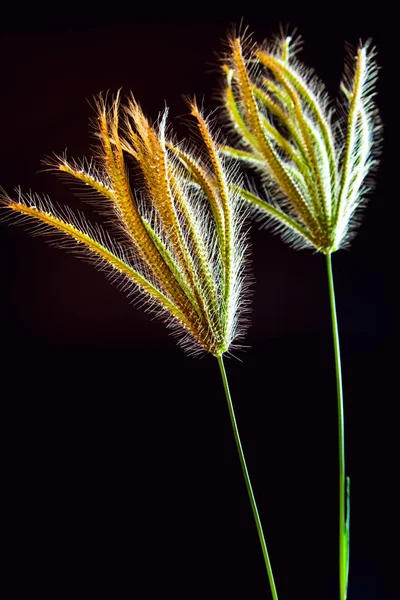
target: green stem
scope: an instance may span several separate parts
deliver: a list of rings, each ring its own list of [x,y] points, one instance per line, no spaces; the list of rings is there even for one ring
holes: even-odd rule
[[[217,356],[218,360],[226,396],[233,431],[238,452],[242,469],[257,529],[262,550],[267,571],[273,600],[278,600],[278,597],[276,589],[268,552],[259,515],[246,463],[241,443],[233,406],[222,356]]]
[[[336,309],[333,275],[331,258],[331,254],[326,254],[329,290],[334,349],[336,377],[338,418],[338,435],[339,457],[339,570],[340,592],[340,600],[346,600],[347,593],[349,558],[349,478],[346,482],[345,471],[344,417],[343,395],[342,382],[339,338]],[[347,497],[347,520],[345,512],[346,495]]]

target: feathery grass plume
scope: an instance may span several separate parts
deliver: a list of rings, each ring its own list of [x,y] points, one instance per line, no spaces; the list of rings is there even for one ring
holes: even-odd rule
[[[232,169],[227,169],[220,158],[206,120],[194,103],[191,111],[197,121],[207,154],[200,162],[193,147],[186,148],[167,137],[166,109],[156,125],[152,126],[132,96],[123,109],[124,121],[120,123],[120,101],[119,93],[109,109],[101,96],[97,100],[97,134],[100,144],[97,154],[97,164],[92,161],[70,161],[64,156],[45,161],[51,168],[80,182],[94,193],[92,200],[103,214],[108,214],[115,236],[99,226],[89,224],[81,214],[74,214],[70,209],[53,206],[50,201],[35,194],[24,195],[20,192],[16,201],[5,194],[0,198],[3,209],[20,223],[31,222],[33,233],[56,234],[56,245],[71,249],[93,260],[96,266],[103,268],[128,291],[150,301],[150,307],[179,329],[181,345],[192,352],[204,351],[220,356],[235,346],[234,341],[242,336],[247,302],[244,298],[244,264],[246,245],[240,201],[237,194],[226,182],[238,181]],[[197,186],[190,185],[178,153],[197,166],[198,172]],[[134,159],[136,192],[132,190],[125,161],[125,153]]]
[[[370,176],[377,164],[381,126],[374,100],[377,69],[374,50],[369,41],[354,51],[350,47],[341,86],[342,97],[340,106],[335,110],[322,84],[312,71],[300,63],[296,56],[301,40],[283,36],[261,46],[234,36],[229,41],[229,52],[224,58],[223,70],[225,74],[223,101],[225,112],[239,147],[222,146],[221,151],[235,161],[240,161],[258,173],[266,196],[261,198],[255,189],[234,189],[267,219],[267,223],[282,234],[283,239],[297,249],[309,247],[326,255],[334,347],[338,411],[339,461],[339,580],[340,600],[346,600],[348,583],[350,541],[350,480],[345,474],[344,422],[343,396],[339,339],[331,256],[333,252],[348,246],[359,223],[359,211],[372,184]]]
[[[7,218],[14,217],[17,223],[31,223],[32,232],[49,236],[52,242],[86,257],[121,283],[124,289],[150,302],[149,306],[167,319],[181,334],[180,343],[193,353],[205,351],[217,356],[235,440],[268,574],[273,598],[278,600],[261,523],[240,439],[223,360],[223,354],[236,347],[246,324],[247,301],[245,295],[248,279],[245,275],[246,239],[243,223],[246,213],[239,192],[242,184],[235,167],[228,168],[205,118],[195,102],[190,102],[191,114],[194,118],[203,148],[200,152],[187,144],[177,143],[167,132],[166,124],[167,110],[160,116],[157,125],[151,125],[132,95],[124,108],[124,121],[120,124],[120,103],[119,94],[109,109],[101,96],[97,101],[96,135],[101,143],[95,160],[70,161],[63,155],[44,162],[50,168],[73,179],[90,190],[90,200],[108,220],[108,229],[89,224],[82,214],[50,204],[49,199],[34,194],[24,195],[20,192],[16,200],[3,193],[0,197],[0,204]],[[134,160],[136,192],[132,192],[124,155]]]
[[[336,110],[326,92],[323,84],[312,71],[299,62],[296,56],[300,46],[300,38],[292,41],[291,37],[284,37],[259,46],[237,37],[230,40],[230,51],[224,59],[225,84],[223,94],[225,113],[238,142],[238,148],[225,146],[221,149],[226,155],[255,169],[261,177],[266,198],[251,190],[240,190],[241,195],[267,218],[267,223],[283,234],[285,240],[297,248],[312,247],[317,251],[329,254],[349,245],[359,222],[359,211],[372,184],[370,176],[377,163],[380,138],[380,125],[374,101],[377,68],[374,51],[369,41],[355,51],[349,47],[345,70],[341,85],[342,97],[340,106]]]

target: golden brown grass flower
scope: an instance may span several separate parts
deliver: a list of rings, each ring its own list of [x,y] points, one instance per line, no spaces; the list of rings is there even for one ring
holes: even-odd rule
[[[318,251],[329,254],[348,245],[358,222],[359,210],[371,183],[366,177],[376,165],[380,127],[374,100],[377,69],[371,44],[360,45],[356,52],[350,48],[341,87],[342,96],[340,105],[335,109],[322,83],[312,71],[299,62],[296,56],[299,46],[299,40],[292,41],[291,37],[281,37],[271,43],[259,46],[235,37],[230,40],[230,48],[223,65],[226,78],[223,95],[226,114],[238,141],[238,148],[223,147],[223,151],[229,156],[255,168],[261,176],[266,196],[261,198],[256,192],[242,190],[242,196],[269,218],[268,222],[283,234],[284,239],[298,248],[311,247]]]
[[[151,125],[134,98],[130,97],[123,111],[123,122],[120,123],[121,108],[119,93],[109,109],[101,96],[97,101],[97,134],[100,144],[95,160],[76,162],[58,156],[45,164],[81,182],[95,194],[95,206],[108,215],[113,234],[96,225],[92,225],[80,214],[74,214],[68,207],[56,208],[47,198],[32,194],[19,196],[16,201],[3,192],[0,201],[8,217],[15,216],[19,223],[31,222],[33,233],[49,234],[55,244],[85,255],[119,281],[130,294],[139,292],[150,303],[150,307],[179,329],[181,345],[193,352],[204,350],[218,356],[228,351],[240,335],[243,322],[244,260],[246,244],[242,228],[243,214],[239,212],[240,201],[236,192],[227,184],[235,178],[234,172],[226,167],[205,119],[195,102],[191,102],[191,111],[196,120],[204,147],[202,158],[191,148],[167,138],[166,123],[167,109],[160,117],[156,125]],[[128,154],[135,163],[135,192],[131,187],[125,159]],[[192,174],[190,182],[187,176],[188,167]]]

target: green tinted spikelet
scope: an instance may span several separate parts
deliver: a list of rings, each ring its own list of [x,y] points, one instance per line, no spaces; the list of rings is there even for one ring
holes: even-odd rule
[[[240,37],[230,39],[230,49],[224,60],[225,83],[223,97],[225,112],[238,143],[237,149],[222,145],[221,150],[231,159],[242,162],[258,172],[267,197],[261,197],[249,191],[239,191],[243,197],[266,216],[271,224],[282,233],[285,239],[296,247],[312,247],[318,251],[328,254],[348,245],[357,224],[357,210],[363,203],[367,191],[366,178],[376,165],[380,133],[380,124],[374,101],[377,68],[374,58],[375,54],[369,43],[360,46],[356,52],[350,50],[341,89],[343,95],[341,110],[335,110],[322,84],[313,73],[296,59],[297,43],[287,37],[276,40],[273,44],[253,45],[246,51]]]

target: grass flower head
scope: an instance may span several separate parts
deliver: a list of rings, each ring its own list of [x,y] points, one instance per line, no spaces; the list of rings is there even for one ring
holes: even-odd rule
[[[16,201],[3,192],[0,202],[7,217],[15,217],[18,223],[30,222],[33,233],[46,234],[57,245],[84,255],[118,281],[126,291],[149,301],[149,309],[157,312],[179,331],[181,344],[191,352],[206,351],[218,356],[228,351],[242,332],[243,319],[244,263],[246,244],[242,228],[243,218],[239,212],[240,198],[228,183],[235,177],[233,171],[226,168],[206,120],[194,101],[190,109],[196,120],[204,148],[202,156],[191,147],[176,143],[167,133],[167,109],[163,112],[156,125],[151,125],[134,98],[130,97],[123,111],[122,124],[119,93],[109,108],[101,97],[96,101],[97,111],[96,129],[99,142],[96,160],[78,162],[57,156],[45,164],[79,181],[94,194],[92,201],[108,219],[111,230],[88,223],[84,216],[69,209],[56,207],[44,196],[20,194]],[[134,162],[135,191],[131,189],[129,173],[125,160],[127,154]],[[193,175],[190,181],[186,175],[189,167]]]
[[[356,52],[350,47],[341,86],[342,97],[339,107],[335,108],[327,94],[321,81],[296,58],[300,43],[287,36],[259,46],[234,36],[229,43],[229,52],[224,61],[225,82],[223,100],[226,114],[238,141],[238,148],[222,147],[226,154],[256,169],[261,176],[266,195],[266,199],[251,191],[242,190],[242,196],[269,217],[268,221],[296,248],[311,247],[318,251],[329,254],[349,245],[359,220],[359,210],[371,185],[366,177],[376,165],[380,134],[380,126],[374,100],[377,71],[374,52],[369,42],[359,46]]]

